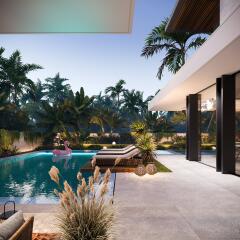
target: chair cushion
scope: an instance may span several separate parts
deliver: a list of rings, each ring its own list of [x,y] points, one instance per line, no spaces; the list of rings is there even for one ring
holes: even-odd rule
[[[6,240],[10,238],[21,226],[24,222],[23,213],[22,211],[19,211],[13,215],[5,221],[4,222],[0,224],[0,240]]]

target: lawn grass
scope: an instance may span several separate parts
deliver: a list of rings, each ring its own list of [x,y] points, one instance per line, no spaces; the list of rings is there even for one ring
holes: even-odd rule
[[[156,159],[154,162],[156,167],[157,167],[158,172],[172,172],[172,171],[158,161]]]

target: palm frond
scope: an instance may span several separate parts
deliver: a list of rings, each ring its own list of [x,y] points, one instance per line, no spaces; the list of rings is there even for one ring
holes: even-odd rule
[[[206,38],[204,37],[199,36],[197,37],[191,41],[187,48],[189,49],[194,48],[195,49],[201,46],[206,40]]]

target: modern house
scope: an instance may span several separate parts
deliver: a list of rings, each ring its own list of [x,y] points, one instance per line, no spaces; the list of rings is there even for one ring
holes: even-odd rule
[[[213,112],[216,119],[216,170],[223,173],[240,174],[240,170],[238,137],[238,128],[236,124],[239,115],[240,107],[239,103],[240,99],[240,0],[178,0],[174,10],[165,31],[173,32],[211,33],[208,39],[187,61],[184,65],[173,77],[169,82],[153,99],[149,104],[149,111],[179,111],[186,110],[187,120],[187,135],[186,158],[191,161],[201,161],[202,156],[201,151],[201,115],[205,108]]]

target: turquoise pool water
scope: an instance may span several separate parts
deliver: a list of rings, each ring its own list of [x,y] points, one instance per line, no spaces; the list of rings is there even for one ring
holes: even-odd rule
[[[78,171],[97,153],[93,151],[89,152],[77,151],[73,151],[72,157],[58,158],[54,157],[52,153],[48,151],[42,151],[6,158],[0,159],[0,201],[3,202],[7,200],[12,199],[20,203],[32,202],[33,203],[49,203],[57,200],[52,190],[56,188],[56,184],[50,179],[48,172],[53,165],[59,169],[64,179],[68,181],[73,188],[76,188],[77,184],[76,176]],[[84,177],[88,178],[90,174],[86,173]]]

